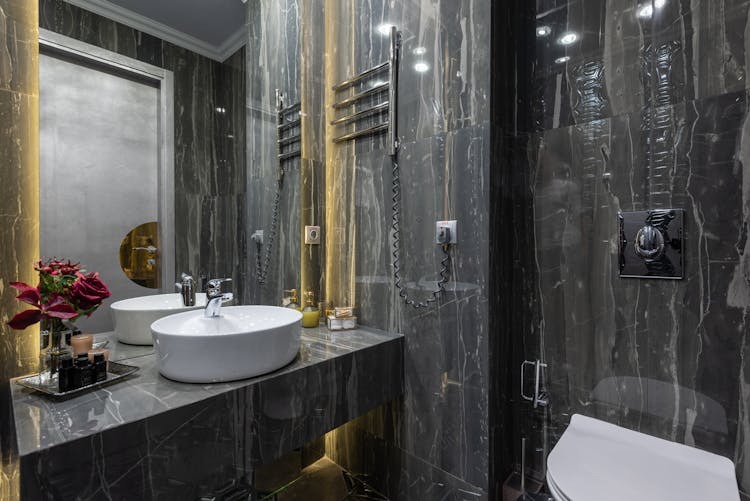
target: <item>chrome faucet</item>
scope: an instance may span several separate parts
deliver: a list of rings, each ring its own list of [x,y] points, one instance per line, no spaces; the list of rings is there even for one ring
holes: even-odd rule
[[[226,282],[231,282],[232,278],[225,278],[223,279],[212,279],[208,281],[206,294],[207,296],[207,304],[204,313],[205,317],[211,318],[220,316],[222,303],[233,300],[233,295],[231,292],[223,293],[221,289],[222,284]]]
[[[181,293],[182,300],[184,306],[194,306],[196,302],[195,282],[191,275],[182,272],[181,278],[181,282],[175,284],[177,291]]]

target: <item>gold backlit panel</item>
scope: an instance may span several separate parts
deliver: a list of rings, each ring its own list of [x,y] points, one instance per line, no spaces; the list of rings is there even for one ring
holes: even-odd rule
[[[16,313],[22,310],[15,298],[15,290],[9,287],[9,282],[17,280],[35,284],[38,279],[33,269],[33,262],[39,255],[39,237],[38,58],[38,3],[34,1],[24,2],[11,2],[0,0],[0,32],[9,36],[0,37],[0,55],[4,64],[0,65],[0,178],[2,182],[0,189],[0,384],[5,384],[9,378],[32,372],[37,364],[39,345],[38,326],[19,331],[12,331],[5,323]],[[0,500],[19,499],[19,468],[17,460],[3,461],[0,476]]]
[[[354,3],[337,0],[326,0],[325,13],[325,65],[326,153],[325,158],[326,174],[326,233],[325,237],[326,253],[325,273],[326,277],[326,297],[336,306],[356,306],[355,287],[355,206],[354,202],[355,176],[355,161],[352,144],[344,143],[334,144],[333,139],[337,129],[329,123],[337,116],[331,104],[335,101],[333,86],[354,73],[354,65],[348,63],[355,60],[354,53],[354,44],[347,42],[355,25],[355,14]]]

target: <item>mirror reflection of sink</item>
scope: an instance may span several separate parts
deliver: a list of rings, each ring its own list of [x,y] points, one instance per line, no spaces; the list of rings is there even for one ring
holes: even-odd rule
[[[173,314],[206,307],[206,296],[202,293],[196,294],[196,306],[188,307],[183,305],[182,298],[179,293],[172,293],[131,298],[115,302],[110,306],[113,316],[115,337],[122,343],[137,345],[153,345],[150,327],[153,322],[163,317]]]
[[[299,352],[302,314],[294,309],[271,306],[248,305],[223,307],[219,317],[206,317],[203,311],[191,311],[168,316],[155,321],[151,326],[155,349],[158,357],[160,373],[167,378],[182,382],[197,383],[213,383],[244,379],[271,372],[290,363]]]

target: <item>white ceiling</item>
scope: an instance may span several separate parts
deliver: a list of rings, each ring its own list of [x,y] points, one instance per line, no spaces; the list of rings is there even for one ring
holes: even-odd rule
[[[90,11],[219,61],[224,60],[245,44],[247,34],[246,25],[246,4],[241,0],[65,0],[68,2]]]

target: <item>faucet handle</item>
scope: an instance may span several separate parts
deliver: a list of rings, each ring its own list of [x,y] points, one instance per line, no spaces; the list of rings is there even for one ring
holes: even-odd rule
[[[223,283],[232,281],[232,278],[222,278],[218,279],[212,279],[208,281],[207,286],[206,293],[209,299],[211,299],[222,295],[221,287]]]
[[[232,278],[218,278],[216,279],[210,279],[207,284],[208,289],[209,288],[217,288],[221,287],[221,284],[227,282],[232,282]]]

